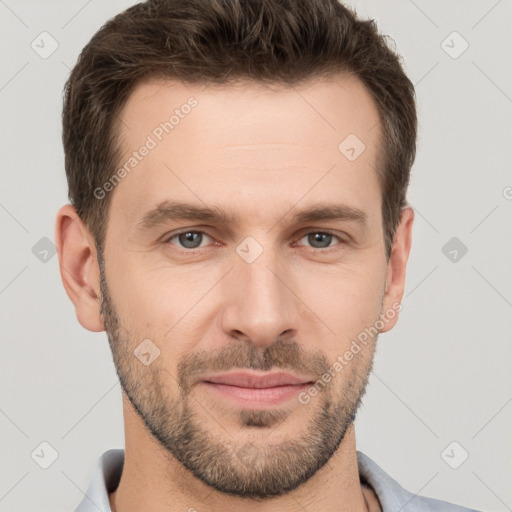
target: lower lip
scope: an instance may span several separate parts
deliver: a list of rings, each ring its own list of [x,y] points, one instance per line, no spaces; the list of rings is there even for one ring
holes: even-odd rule
[[[312,385],[308,383],[297,385],[286,385],[267,388],[246,388],[223,384],[202,381],[201,383],[211,390],[224,397],[229,398],[246,407],[261,407],[277,405],[281,404],[297,396],[300,392],[304,391]]]

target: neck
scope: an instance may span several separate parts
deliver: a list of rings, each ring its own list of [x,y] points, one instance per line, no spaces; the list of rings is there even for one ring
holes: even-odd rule
[[[318,472],[298,488],[284,495],[263,501],[250,500],[224,494],[210,487],[199,480],[186,469],[151,436],[140,418],[123,399],[125,419],[125,457],[122,475],[117,489],[109,495],[112,512],[134,512],[142,510],[157,512],[208,510],[215,512],[237,512],[241,510],[249,512],[275,512],[285,510],[292,512],[303,512],[305,508],[310,512],[365,512],[373,509],[376,498],[371,490],[361,485],[358,472],[354,425],[350,426],[342,442],[333,456]]]

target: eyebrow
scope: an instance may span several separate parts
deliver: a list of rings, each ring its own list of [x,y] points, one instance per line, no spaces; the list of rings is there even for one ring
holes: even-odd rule
[[[218,207],[200,206],[177,201],[165,200],[155,208],[145,213],[136,224],[137,230],[148,230],[170,221],[185,220],[210,222],[229,225],[236,221],[236,217],[233,213],[229,214]],[[368,223],[368,216],[364,211],[347,205],[321,203],[313,205],[306,209],[298,211],[292,218],[292,224],[299,224],[307,222],[328,221],[350,221],[358,223],[365,228]]]
[[[297,212],[293,217],[291,222],[300,224],[299,223],[336,220],[349,221],[355,221],[365,227],[368,223],[368,217],[366,213],[359,209],[345,205],[332,204],[323,204],[319,205],[315,205],[307,209]]]

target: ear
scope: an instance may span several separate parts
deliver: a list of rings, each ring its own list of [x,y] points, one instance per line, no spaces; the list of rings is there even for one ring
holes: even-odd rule
[[[77,318],[80,324],[85,328],[94,332],[100,332],[105,330],[100,311],[101,304],[100,277],[96,248],[93,237],[86,226],[79,217],[72,205],[68,204],[59,209],[56,220],[55,235],[61,279],[67,294],[74,305]]]
[[[387,311],[394,310],[397,314],[387,320],[384,326],[380,331],[382,333],[389,331],[395,326],[398,320],[398,312],[401,311],[401,302],[403,295],[405,286],[406,268],[410,252],[412,241],[412,230],[414,218],[414,210],[410,207],[406,207],[402,209],[401,220],[395,234],[391,254],[389,259],[386,277],[386,286],[382,304],[382,315]]]

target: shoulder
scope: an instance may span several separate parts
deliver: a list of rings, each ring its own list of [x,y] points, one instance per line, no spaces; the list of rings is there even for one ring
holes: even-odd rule
[[[113,492],[118,486],[124,465],[124,449],[110,449],[103,453],[97,460],[92,472],[87,490],[82,500],[78,505],[74,512],[96,512],[99,510],[106,512],[110,512],[109,493]]]
[[[415,494],[405,489],[370,458],[362,452],[357,451],[357,458],[360,477],[361,481],[366,483],[372,487],[380,502],[382,508],[382,512],[395,512],[399,510],[403,512],[478,512],[478,511],[444,501]]]

